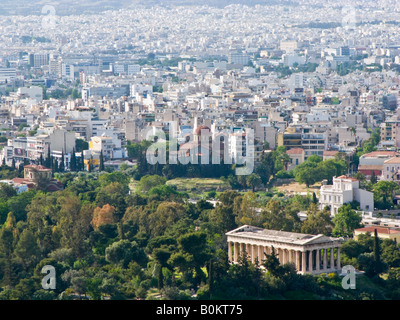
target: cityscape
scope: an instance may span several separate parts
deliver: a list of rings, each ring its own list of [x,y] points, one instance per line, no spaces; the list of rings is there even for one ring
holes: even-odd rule
[[[0,8],[0,300],[150,300],[154,301],[335,300],[399,300],[400,292],[400,2],[393,0],[362,1],[300,0],[207,0],[202,2],[187,0],[61,1],[2,1]],[[153,314],[189,317],[192,313],[246,315],[246,306],[233,303],[229,306],[202,305],[202,309],[160,306]]]

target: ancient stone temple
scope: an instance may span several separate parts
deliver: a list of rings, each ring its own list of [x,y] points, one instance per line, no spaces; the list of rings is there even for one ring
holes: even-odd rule
[[[343,239],[334,238],[322,235],[313,235],[289,232],[270,230],[252,226],[245,225],[226,233],[227,237],[229,262],[237,263],[241,255],[245,252],[249,258],[253,263],[258,259],[259,263],[265,259],[265,253],[270,255],[273,246],[281,264],[292,263],[296,266],[298,273],[305,274],[315,274],[341,271],[340,258],[340,247]]]

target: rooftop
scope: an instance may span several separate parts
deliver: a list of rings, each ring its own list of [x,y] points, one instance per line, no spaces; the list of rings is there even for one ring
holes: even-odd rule
[[[391,158],[385,161],[384,164],[400,164],[400,157],[395,157]]]
[[[369,227],[365,227],[353,230],[356,232],[367,232],[374,233],[376,228],[378,234],[396,234],[400,233],[400,229],[392,228],[388,227],[372,226],[367,226]]]
[[[333,178],[335,179],[339,179],[346,180],[357,181],[359,180],[354,178],[344,175],[341,176]]]
[[[304,153],[304,150],[301,148],[293,148],[291,149],[286,151],[287,154],[300,154]]]
[[[225,234],[228,236],[237,236],[246,238],[250,238],[262,240],[279,242],[284,243],[298,245],[302,245],[319,243],[323,243],[335,241],[342,241],[337,238],[328,237],[321,234],[317,235],[304,234],[300,233],[288,232],[284,231],[270,230],[252,226],[244,225]]]
[[[399,154],[395,151],[374,151],[369,153],[360,156],[364,158],[375,157],[394,157]]]

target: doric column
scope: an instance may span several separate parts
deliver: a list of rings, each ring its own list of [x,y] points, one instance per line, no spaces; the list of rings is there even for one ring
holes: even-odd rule
[[[259,251],[258,249],[259,264],[261,265],[263,260],[265,259],[264,252],[264,247],[262,246],[258,246]]]
[[[332,248],[334,247],[330,248],[330,267],[332,270],[335,269],[334,258],[334,248]]]
[[[280,248],[279,251],[279,258],[280,264],[283,264],[284,262],[284,250]]]
[[[234,262],[236,263],[238,262],[239,252],[239,244],[236,242],[234,242]]]
[[[320,270],[320,249],[317,249],[316,252],[316,272],[319,272]]]
[[[250,244],[246,244],[246,250],[245,248],[246,254],[247,259],[251,261],[251,246]]]
[[[292,251],[293,250],[289,249],[287,251],[287,263],[291,263],[292,261]]]
[[[339,270],[341,269],[340,256],[340,249],[341,248],[337,247],[337,269]]]
[[[300,251],[297,251],[296,249],[295,254],[295,263],[297,271],[300,272],[301,267],[300,266]]]
[[[303,274],[306,273],[306,251],[302,251],[302,272]]]
[[[252,262],[255,263],[257,258],[258,258],[258,246],[254,244],[253,243],[252,250],[253,250],[252,253],[253,253]],[[260,259],[258,259],[258,262],[260,262]]]
[[[276,254],[281,265],[282,253],[281,255],[281,250],[282,249],[278,248],[273,249],[275,250],[275,254]]]
[[[263,246],[263,259],[267,259],[266,258],[265,254],[268,254],[268,247],[267,246]]]
[[[228,244],[228,258],[229,262],[232,262],[232,242],[229,241]]]
[[[290,259],[290,256],[289,258],[290,254],[290,251],[287,249],[285,249],[285,264],[289,263]]]
[[[245,251],[245,244],[244,243],[240,243],[240,256],[242,257]]]
[[[328,266],[327,265],[327,250],[325,247],[323,250],[323,271],[327,271]]]
[[[309,270],[307,271],[312,272],[313,270],[313,250],[309,250],[308,253],[309,251]]]

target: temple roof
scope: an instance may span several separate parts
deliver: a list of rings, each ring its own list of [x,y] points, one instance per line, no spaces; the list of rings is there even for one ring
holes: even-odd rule
[[[339,242],[342,240],[338,238],[329,237],[321,234],[317,235],[314,235],[298,233],[282,231],[272,230],[246,225],[245,225],[233,230],[226,233],[227,236],[237,236],[247,238],[251,238],[259,240],[272,241],[296,245],[305,245],[321,243],[332,242]]]

